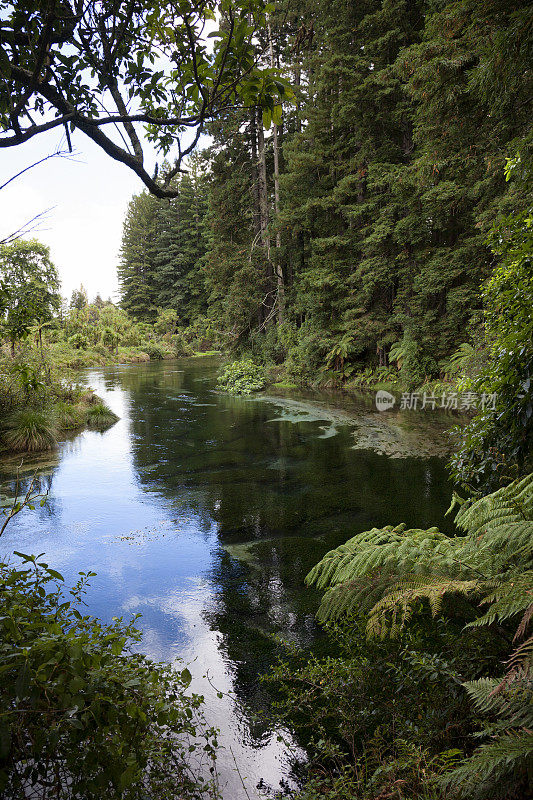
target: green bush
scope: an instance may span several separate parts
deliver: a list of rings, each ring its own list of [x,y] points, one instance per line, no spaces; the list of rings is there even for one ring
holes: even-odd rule
[[[495,398],[494,410],[481,410],[461,433],[461,444],[451,460],[452,474],[456,481],[474,485],[476,489],[489,490],[533,470],[533,317],[531,311],[533,304],[533,213],[529,204],[523,211],[505,216],[493,227],[489,243],[499,263],[483,290],[485,334],[485,345],[489,355],[488,362],[468,387],[470,391]],[[518,176],[519,186],[530,191],[533,187],[533,171],[525,168]],[[508,160],[506,172],[508,181],[520,167],[521,162],[518,158]]]
[[[32,409],[14,411],[5,421],[2,438],[8,449],[18,452],[34,452],[53,449],[57,443],[58,428],[55,415],[49,411],[43,411]]]
[[[402,340],[392,345],[389,352],[389,363],[396,362],[399,372],[400,380],[408,389],[413,390],[427,382],[438,373],[438,363],[430,356],[424,352],[424,348],[415,338],[409,330],[405,330]]]
[[[68,342],[71,346],[77,349],[87,349],[89,346],[88,338],[81,333],[77,332],[69,337]]]
[[[202,770],[191,758],[214,763],[217,731],[206,727],[201,713],[202,697],[187,692],[191,679],[190,671],[157,664],[130,649],[140,641],[140,631],[116,618],[108,625],[80,613],[79,607],[90,573],[80,573],[80,580],[68,594],[63,589],[63,577],[33,556],[18,554],[24,561],[16,567],[0,562],[0,593],[2,609],[0,623],[0,795],[18,800],[29,797],[94,800],[169,800],[177,797],[189,800],[215,796],[213,784],[198,777]]]
[[[358,534],[325,555],[306,577],[306,583],[325,590],[318,617],[327,621],[365,616],[368,648],[389,638],[391,652],[397,647],[395,643],[420,625],[430,629],[432,618],[436,634],[444,616],[455,626],[463,620],[463,630],[456,628],[453,638],[455,653],[455,677],[441,701],[431,698],[437,708],[448,709],[456,692],[467,694],[475,712],[488,718],[474,737],[482,742],[472,755],[443,777],[442,786],[454,796],[471,800],[524,797],[533,761],[533,678],[531,622],[533,613],[533,474],[474,501],[453,497],[459,508],[455,521],[462,535],[449,537],[436,529],[407,529],[404,524],[373,529]],[[421,730],[433,712],[425,708],[417,729]],[[417,709],[422,709],[423,692],[412,695]],[[397,732],[404,716],[409,719],[408,708],[394,726]],[[399,697],[395,710],[401,709]],[[453,724],[457,729],[461,716]]]
[[[264,388],[266,384],[265,373],[263,367],[254,363],[250,358],[246,360],[236,361],[226,366],[218,377],[217,382],[218,387],[232,394],[240,394],[249,395]]]
[[[166,350],[162,345],[155,342],[143,342],[142,347],[143,351],[147,353],[151,360],[161,360],[165,358],[166,354]]]
[[[194,355],[195,350],[193,346],[186,338],[183,331],[181,331],[170,336],[170,343],[175,356],[190,356]]]
[[[286,657],[263,680],[276,687],[276,707],[280,721],[306,746],[309,757],[302,789],[294,796],[296,800],[373,800],[378,798],[444,800],[445,794],[436,786],[436,780],[447,766],[454,765],[461,755],[456,742],[462,742],[472,727],[467,701],[457,679],[463,664],[455,646],[453,628],[442,626],[437,635],[421,629],[413,631],[400,642],[367,641],[362,618],[352,618],[348,623],[326,627],[331,651],[338,654],[324,658],[289,646]]]

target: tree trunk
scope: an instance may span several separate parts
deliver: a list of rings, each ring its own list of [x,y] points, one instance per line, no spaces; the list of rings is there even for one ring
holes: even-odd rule
[[[270,236],[268,231],[269,219],[268,196],[264,132],[262,120],[261,110],[257,109],[258,118],[257,127],[258,155],[258,174],[259,178],[258,182],[259,198],[261,240],[269,263],[271,262],[270,253]]]
[[[253,168],[254,172],[253,177],[253,208],[254,230],[254,235],[259,237],[261,230],[260,190],[259,188],[260,180],[257,141],[257,120],[256,111],[255,107],[252,111],[250,126],[250,142]]]
[[[276,252],[274,268],[275,268],[277,288],[277,309],[278,323],[283,324],[285,313],[285,289],[283,271],[280,259],[281,239],[281,235],[279,227],[276,232]],[[274,166],[274,208],[276,219],[279,217],[279,156],[278,127],[274,122],[273,127],[273,144]],[[270,61],[271,69],[275,67],[272,34],[270,22],[268,28],[270,56]]]

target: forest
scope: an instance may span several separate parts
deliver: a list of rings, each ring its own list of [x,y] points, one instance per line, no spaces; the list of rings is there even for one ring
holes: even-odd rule
[[[122,423],[111,401],[87,386],[86,370],[102,370],[105,391],[117,381],[115,369],[140,370],[119,378],[132,396],[130,441],[143,487],[154,481],[160,496],[191,508],[205,537],[208,517],[219,527],[224,600],[243,626],[233,642],[220,601],[212,615],[233,658],[237,699],[250,705],[250,727],[270,726],[305,750],[305,763],[269,791],[270,774],[261,775],[260,796],[282,800],[526,800],[533,797],[533,94],[533,5],[525,0],[347,0],[182,2],[0,2],[0,147],[14,147],[55,127],[85,135],[144,184],[129,200],[117,261],[118,299],[89,298],[82,285],[65,300],[50,249],[36,238],[0,230],[0,479],[6,478],[2,460],[55,452],[74,437],[106,436]],[[142,621],[103,620],[82,608],[95,572],[84,562],[72,590],[52,564],[18,550],[0,559],[0,790],[8,798],[215,798],[233,799],[215,781],[220,732],[207,718],[189,666],[142,655]],[[357,491],[371,480],[358,462],[348,474],[362,506],[343,515],[333,485],[318,511],[290,507],[285,518],[260,498],[279,490],[279,507],[314,482],[305,472],[296,490],[288,477],[308,443],[287,432],[301,403],[360,404],[367,419],[376,390],[404,396],[476,398],[466,416],[448,410],[447,429],[455,423],[445,463],[448,512],[428,521],[422,481],[403,491],[410,510],[401,520],[384,487],[379,511]],[[261,635],[255,663],[241,645],[254,627],[242,609],[272,616],[280,600],[253,577],[253,546],[276,551],[275,537],[300,534],[321,519],[325,530],[306,543],[283,590],[294,602],[293,617],[312,607],[313,644],[278,622]],[[49,502],[37,467],[1,484],[2,537]],[[280,482],[273,489],[259,469],[251,440],[273,446],[268,434],[253,428],[253,408],[280,391],[285,432],[275,443]],[[152,405],[165,380],[153,372],[177,361],[209,366],[189,366],[192,384],[169,383],[167,404]],[[204,443],[186,406],[193,394],[212,434]],[[160,434],[189,419],[176,453]],[[216,403],[224,404],[228,425],[210,420]],[[154,147],[160,164],[151,172],[142,151]],[[330,471],[347,468],[349,457],[337,454]],[[210,380],[213,394],[204,395],[193,383]],[[168,470],[179,461],[179,494]],[[416,474],[412,455],[405,457],[406,475]],[[327,450],[313,457],[324,468]],[[167,409],[180,401],[175,420]]]

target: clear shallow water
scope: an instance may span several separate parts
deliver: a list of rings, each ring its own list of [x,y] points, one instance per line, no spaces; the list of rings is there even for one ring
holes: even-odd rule
[[[326,551],[357,532],[373,526],[404,521],[411,526],[450,525],[442,519],[451,495],[442,460],[429,454],[442,451],[444,422],[418,414],[378,414],[365,401],[345,400],[303,393],[286,397],[233,398],[213,391],[219,360],[206,358],[116,367],[88,374],[88,381],[122,419],[104,434],[87,431],[62,444],[58,452],[23,466],[31,473],[36,467],[49,494],[47,507],[20,515],[1,538],[0,552],[46,553],[47,561],[72,582],[80,569],[97,572],[86,599],[91,613],[106,619],[140,613],[144,651],[157,660],[185,659],[194,677],[193,688],[205,693],[208,722],[222,728],[219,769],[225,800],[256,797],[259,780],[274,788],[290,773],[291,753],[270,724],[251,718],[245,708],[268,709],[269,697],[257,680],[279,652],[272,636],[280,636],[306,647],[314,647],[321,638],[314,619],[318,596],[303,586],[304,575]],[[0,462],[0,492],[9,494],[14,460]],[[217,690],[234,695],[218,699]]]

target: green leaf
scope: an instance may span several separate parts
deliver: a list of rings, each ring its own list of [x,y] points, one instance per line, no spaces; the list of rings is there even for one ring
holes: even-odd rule
[[[272,112],[270,108],[264,108],[262,114],[262,118],[263,126],[268,130],[270,129],[272,122]]]
[[[64,582],[64,578],[61,573],[51,568],[47,567],[46,572],[52,577],[62,582]]]

